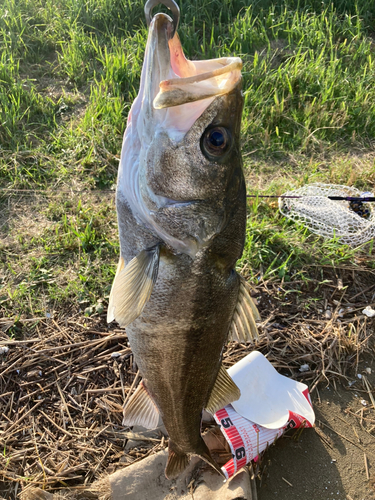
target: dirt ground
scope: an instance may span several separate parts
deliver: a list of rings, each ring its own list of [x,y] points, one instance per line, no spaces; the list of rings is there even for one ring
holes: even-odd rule
[[[68,310],[53,317],[20,320],[0,319],[0,344],[9,348],[0,358],[0,495],[7,500],[16,500],[21,492],[35,486],[52,493],[64,488],[81,493],[95,481],[162,450],[167,446],[167,439],[160,435],[150,441],[130,447],[131,430],[122,428],[122,407],[139,382],[136,365],[124,331],[106,323],[105,311],[87,318],[79,311]],[[365,317],[362,312],[365,306],[374,304],[375,277],[373,272],[357,269],[355,276],[362,279],[357,283],[352,280],[353,268],[345,268],[334,274],[327,270],[318,281],[284,283],[279,281],[260,282],[253,292],[262,316],[261,336],[255,347],[283,374],[305,382],[312,391],[312,400],[316,415],[316,427],[281,438],[265,452],[255,469],[257,480],[258,500],[368,500],[375,499],[375,405],[374,320]],[[224,366],[229,367],[253,350],[254,346],[230,343],[224,355]],[[301,372],[300,367],[309,364],[309,371]]]
[[[318,391],[313,391],[312,400],[316,416],[316,429],[307,429],[289,438],[285,437],[280,439],[268,450],[263,458],[261,478],[258,482],[258,500],[370,500],[375,499],[375,436],[369,432],[374,426],[375,411],[361,380],[353,373],[352,381],[357,380],[350,388],[340,383],[332,384],[328,387],[324,384],[319,384]],[[373,387],[375,382],[375,364],[373,356],[367,354],[360,363],[358,373],[364,375]],[[367,373],[366,368],[371,368],[371,374]],[[366,459],[368,474],[366,470],[365,461]]]

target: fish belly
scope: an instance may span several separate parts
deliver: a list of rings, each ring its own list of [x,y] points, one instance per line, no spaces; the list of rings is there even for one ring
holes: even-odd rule
[[[221,364],[222,351],[225,344],[238,293],[239,281],[236,273],[218,269],[214,262],[210,261],[209,252],[203,251],[193,260],[188,255],[163,255],[160,260],[158,278],[150,298],[141,316],[126,328],[132,350],[141,374],[145,381],[148,391],[157,405],[170,438],[181,452],[189,454],[200,454],[201,442],[200,428],[202,411],[207,403]]]

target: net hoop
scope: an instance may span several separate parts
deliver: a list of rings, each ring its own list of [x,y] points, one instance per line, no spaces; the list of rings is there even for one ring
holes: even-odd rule
[[[349,197],[374,196],[370,193],[363,193],[356,188],[342,185],[317,183],[307,185],[295,190],[286,192],[281,196],[298,196],[302,198],[279,198],[279,210],[285,217],[305,226],[312,232],[327,238],[336,238],[342,243],[355,247],[367,242],[375,237],[375,208],[374,203],[362,202],[367,214],[365,219],[352,209],[349,201],[330,200],[328,196],[336,196]]]

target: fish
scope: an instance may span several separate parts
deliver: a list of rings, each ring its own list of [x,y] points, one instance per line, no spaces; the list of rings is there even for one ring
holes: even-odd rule
[[[165,13],[157,13],[150,23],[139,89],[128,116],[123,142],[117,180],[116,201],[120,246],[120,257],[110,295],[107,318],[108,322],[115,321],[126,331],[142,380],[124,408],[124,426],[140,425],[149,429],[157,427],[161,418],[168,433],[168,459],[164,475],[170,479],[176,478],[187,466],[191,455],[197,455],[222,474],[221,469],[213,458],[201,434],[201,425],[203,410],[213,413],[240,397],[240,392],[221,363],[227,341],[250,342],[256,337],[259,314],[251,298],[249,285],[234,269],[243,251],[246,225],[246,190],[240,148],[240,134],[243,97],[241,86],[242,60],[235,56],[193,62],[185,57],[174,20]]]

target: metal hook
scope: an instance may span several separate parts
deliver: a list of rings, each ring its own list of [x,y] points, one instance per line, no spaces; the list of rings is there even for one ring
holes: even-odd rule
[[[178,27],[180,16],[180,10],[177,4],[174,0],[147,0],[144,9],[147,25],[149,26],[152,20],[152,10],[156,5],[161,4],[165,5],[169,10],[171,10],[173,22],[173,30],[172,37],[173,37]]]

